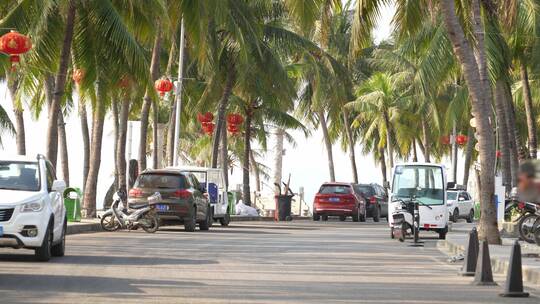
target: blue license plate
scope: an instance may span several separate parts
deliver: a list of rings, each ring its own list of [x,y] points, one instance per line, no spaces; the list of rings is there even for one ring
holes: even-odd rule
[[[3,226],[0,226],[0,237],[3,236]]]
[[[329,198],[329,201],[332,202],[338,202],[341,200],[339,198],[333,197],[334,198]]]
[[[162,205],[158,204],[157,206],[156,204],[156,209],[159,211],[167,211],[169,210],[169,206],[167,205]]]

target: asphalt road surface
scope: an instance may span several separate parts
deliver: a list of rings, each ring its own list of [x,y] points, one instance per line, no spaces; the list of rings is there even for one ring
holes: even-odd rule
[[[0,303],[239,303],[539,303],[538,290],[527,288],[534,296],[527,299],[510,299],[498,297],[504,278],[496,275],[499,287],[479,287],[470,285],[471,279],[456,275],[460,265],[447,263],[447,258],[435,248],[436,234],[430,234],[424,248],[415,248],[391,239],[385,223],[321,222],[297,221],[289,223],[252,222],[234,223],[232,227],[224,228],[213,226],[209,232],[186,233],[179,227],[167,227],[153,235],[140,231],[84,234],[68,236],[66,256],[43,263],[33,262],[32,251],[0,249]]]

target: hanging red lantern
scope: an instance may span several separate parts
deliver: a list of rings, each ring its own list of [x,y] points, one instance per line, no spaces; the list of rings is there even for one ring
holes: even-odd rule
[[[198,113],[197,116],[198,121],[202,124],[212,122],[214,118],[214,115],[210,112],[203,113],[205,114]]]
[[[233,124],[229,124],[227,127],[227,129],[231,134],[235,135],[239,132],[239,128],[238,125]]]
[[[499,158],[503,155],[502,154],[500,150],[497,150],[496,153],[496,157]]]
[[[212,122],[208,122],[206,123],[202,123],[202,128],[203,132],[209,135],[212,135],[214,131],[215,127],[215,124]]]
[[[32,44],[30,38],[17,32],[13,30],[8,33],[0,37],[0,52],[6,53],[6,54],[10,55],[10,60],[12,63],[12,67],[14,67],[14,64],[20,62],[20,56],[18,56],[27,52],[32,48]]]
[[[75,83],[78,84],[83,80],[85,75],[85,71],[82,69],[76,69],[72,71],[74,72],[73,73],[72,78]]]
[[[447,136],[441,136],[440,140],[443,145],[449,145],[450,143],[450,137],[446,135]]]
[[[244,119],[243,119],[242,115],[241,115],[237,113],[232,113],[234,114],[228,114],[227,117],[227,121],[229,125],[235,125],[237,126],[243,123]]]
[[[130,86],[131,82],[129,76],[125,75],[120,80],[118,84],[119,87],[124,88],[128,88]]]
[[[173,84],[169,79],[165,78],[160,78],[162,79],[158,79],[155,83],[155,88],[159,93],[162,98],[167,92],[168,92],[172,90],[173,86]]]
[[[464,135],[461,135],[461,134],[456,137],[456,143],[459,145],[463,145],[467,143],[468,139],[468,137]]]

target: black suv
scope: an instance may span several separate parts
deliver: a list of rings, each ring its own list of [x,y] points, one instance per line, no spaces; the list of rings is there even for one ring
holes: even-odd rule
[[[354,184],[353,187],[356,193],[361,194],[365,197],[366,201],[366,208],[368,216],[373,218],[374,222],[378,222],[382,216],[388,218],[388,197],[385,189],[381,186],[372,182],[371,184]]]

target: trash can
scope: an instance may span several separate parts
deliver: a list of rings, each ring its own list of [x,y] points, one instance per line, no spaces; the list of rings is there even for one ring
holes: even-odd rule
[[[480,218],[480,204],[479,202],[475,202],[474,205],[474,218],[475,220],[479,220]]]
[[[69,222],[81,222],[81,204],[82,194],[80,188],[66,188],[63,194],[64,196],[64,203],[66,210],[66,215]]]
[[[232,192],[227,192],[228,202],[228,211],[229,215],[235,215],[236,213],[235,214],[236,197],[234,193]]]
[[[292,195],[276,195],[275,198],[277,203],[278,215],[278,221],[290,221],[292,220],[291,213],[291,209]]]

